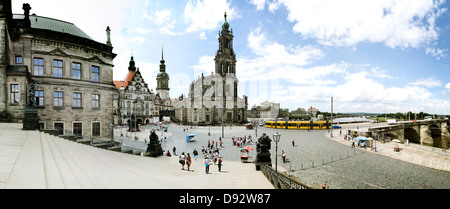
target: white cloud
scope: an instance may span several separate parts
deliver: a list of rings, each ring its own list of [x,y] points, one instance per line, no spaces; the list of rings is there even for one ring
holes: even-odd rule
[[[169,22],[172,14],[170,10],[166,9],[160,11],[156,11],[154,17],[155,15],[155,23],[160,26],[165,23]]]
[[[206,34],[204,31],[200,33],[199,38],[202,40],[206,40],[207,39]]]
[[[260,10],[264,10],[265,6],[265,2],[266,4],[265,0],[251,0],[250,3],[255,5],[257,10],[260,11]]]
[[[396,1],[388,0],[369,1],[351,0],[334,1],[318,0],[313,1],[307,0],[278,0],[277,3],[283,4],[287,9],[289,13],[288,20],[296,23],[294,24],[293,31],[300,34],[304,37],[317,39],[319,43],[327,45],[342,46],[353,46],[358,43],[366,41],[378,43],[383,43],[388,46],[394,48],[398,47],[405,48],[411,47],[416,48],[437,39],[439,29],[435,26],[435,21],[446,9],[439,8],[445,1],[421,0],[417,0],[412,2],[408,0],[400,0]],[[273,9],[278,8],[274,6]]]
[[[230,8],[230,3],[227,2],[227,0],[189,0],[185,7],[184,14],[185,20],[189,25],[186,32],[190,32],[206,30],[217,29],[220,24],[224,22],[224,12],[227,12],[227,18],[228,22],[236,18],[236,14],[234,9]]]
[[[429,54],[435,57],[436,57],[437,60],[441,60],[439,59],[444,58],[447,56],[448,49],[444,49],[428,47],[425,50],[427,55]]]
[[[450,91],[450,83],[447,83],[445,87],[448,91],[449,93]]]
[[[418,79],[417,81],[409,83],[409,85],[418,86],[423,86],[429,88],[435,87],[439,87],[443,85],[442,84],[441,81],[437,80],[433,78],[427,78],[425,79]]]

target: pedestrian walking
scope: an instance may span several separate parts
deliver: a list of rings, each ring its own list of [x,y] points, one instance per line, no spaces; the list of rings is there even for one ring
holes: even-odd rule
[[[283,149],[282,154],[283,163],[286,163],[286,154]]]
[[[221,172],[222,162],[222,157],[219,157],[218,160],[218,171]]]
[[[193,152],[194,157],[195,161],[198,155],[198,152],[195,148]]]
[[[210,161],[208,156],[206,156],[205,159],[204,164],[205,162],[205,171],[207,175],[209,172],[209,163]]]
[[[295,142],[293,138],[292,141],[292,145],[294,148],[295,144],[294,146]]]
[[[182,153],[179,157],[179,162],[182,166],[182,170],[184,170],[185,162],[185,154],[183,151]]]
[[[176,155],[176,147],[174,145],[173,150],[173,154]]]
[[[188,153],[187,152],[186,160],[187,170],[190,171],[190,166],[192,161],[191,160],[190,154]]]

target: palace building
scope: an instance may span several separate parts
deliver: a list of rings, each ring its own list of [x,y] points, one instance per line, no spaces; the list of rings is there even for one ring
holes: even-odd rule
[[[113,96],[114,114],[114,124],[130,124],[130,121],[136,119],[136,124],[149,124],[158,121],[162,121],[163,116],[170,116],[174,115],[173,110],[172,102],[169,96],[169,76],[166,72],[166,67],[164,57],[162,51],[162,57],[160,63],[160,71],[157,76],[156,80],[157,82],[156,93],[153,92],[153,89],[150,89],[141,74],[139,68],[136,68],[133,55],[131,58],[128,69],[128,73],[123,81],[113,81],[118,94]],[[158,119],[154,120],[156,116]]]
[[[203,75],[199,78],[191,83],[189,87],[189,92],[187,97],[181,96],[174,101],[175,117],[175,121],[183,124],[206,125],[218,125],[222,123],[242,123],[246,122],[246,112],[248,104],[246,95],[242,98],[238,96],[238,80],[236,76],[236,56],[233,49],[233,32],[229,24],[226,19],[227,16],[225,12],[225,20],[219,33],[219,48],[216,53],[215,58],[215,71],[211,75],[205,76]]]
[[[130,124],[130,121],[136,119],[137,124],[148,124],[153,122],[154,99],[154,95],[153,91],[149,89],[148,84],[144,80],[140,72],[139,68],[136,68],[134,58],[132,55],[130,62],[129,61],[128,73],[123,81],[114,81],[114,83],[118,93],[113,98],[113,103],[115,111],[114,114],[114,124],[123,124],[125,123]]]
[[[113,96],[117,94],[113,81],[113,59],[117,56],[112,52],[113,48],[109,37],[110,31],[108,26],[106,32],[107,39],[106,43],[101,43],[94,40],[75,25],[64,21],[30,14],[31,6],[23,3],[24,14],[12,14],[11,0],[0,1],[0,120],[21,122],[24,117],[24,111],[30,98],[29,90],[32,83],[34,88],[35,105],[33,106],[37,111],[41,128],[57,128],[60,134],[75,134],[96,137],[110,137],[110,125],[113,121]]]

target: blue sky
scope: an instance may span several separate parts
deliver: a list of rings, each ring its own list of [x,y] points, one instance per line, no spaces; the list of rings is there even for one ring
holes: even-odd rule
[[[105,26],[110,26],[113,51],[118,55],[114,61],[114,80],[123,80],[127,72],[128,62],[132,53],[150,88],[156,88],[155,76],[158,72],[162,46],[164,46],[164,56],[170,78],[171,98],[188,93],[187,88],[192,81],[203,73],[208,74],[214,71],[214,54],[218,47],[217,36],[223,22],[225,10],[234,35],[234,47],[237,58],[237,76],[239,80],[239,95],[249,95],[249,106],[266,101],[279,102],[283,108],[295,109],[313,106],[322,111],[330,111],[330,99],[334,97],[334,112],[425,112],[450,115],[450,20],[449,3],[444,0],[375,0],[371,1],[351,0],[328,1],[324,0],[309,1],[293,0],[141,0],[122,1],[90,0],[72,1],[41,0],[13,1],[13,13],[23,13],[21,7],[24,2],[31,3],[31,13],[74,23],[98,42],[106,42]]]

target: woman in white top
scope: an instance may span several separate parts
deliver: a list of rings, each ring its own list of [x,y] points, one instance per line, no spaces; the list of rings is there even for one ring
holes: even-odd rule
[[[183,151],[179,158],[179,161],[182,166],[182,170],[184,170],[185,160],[185,154]]]

